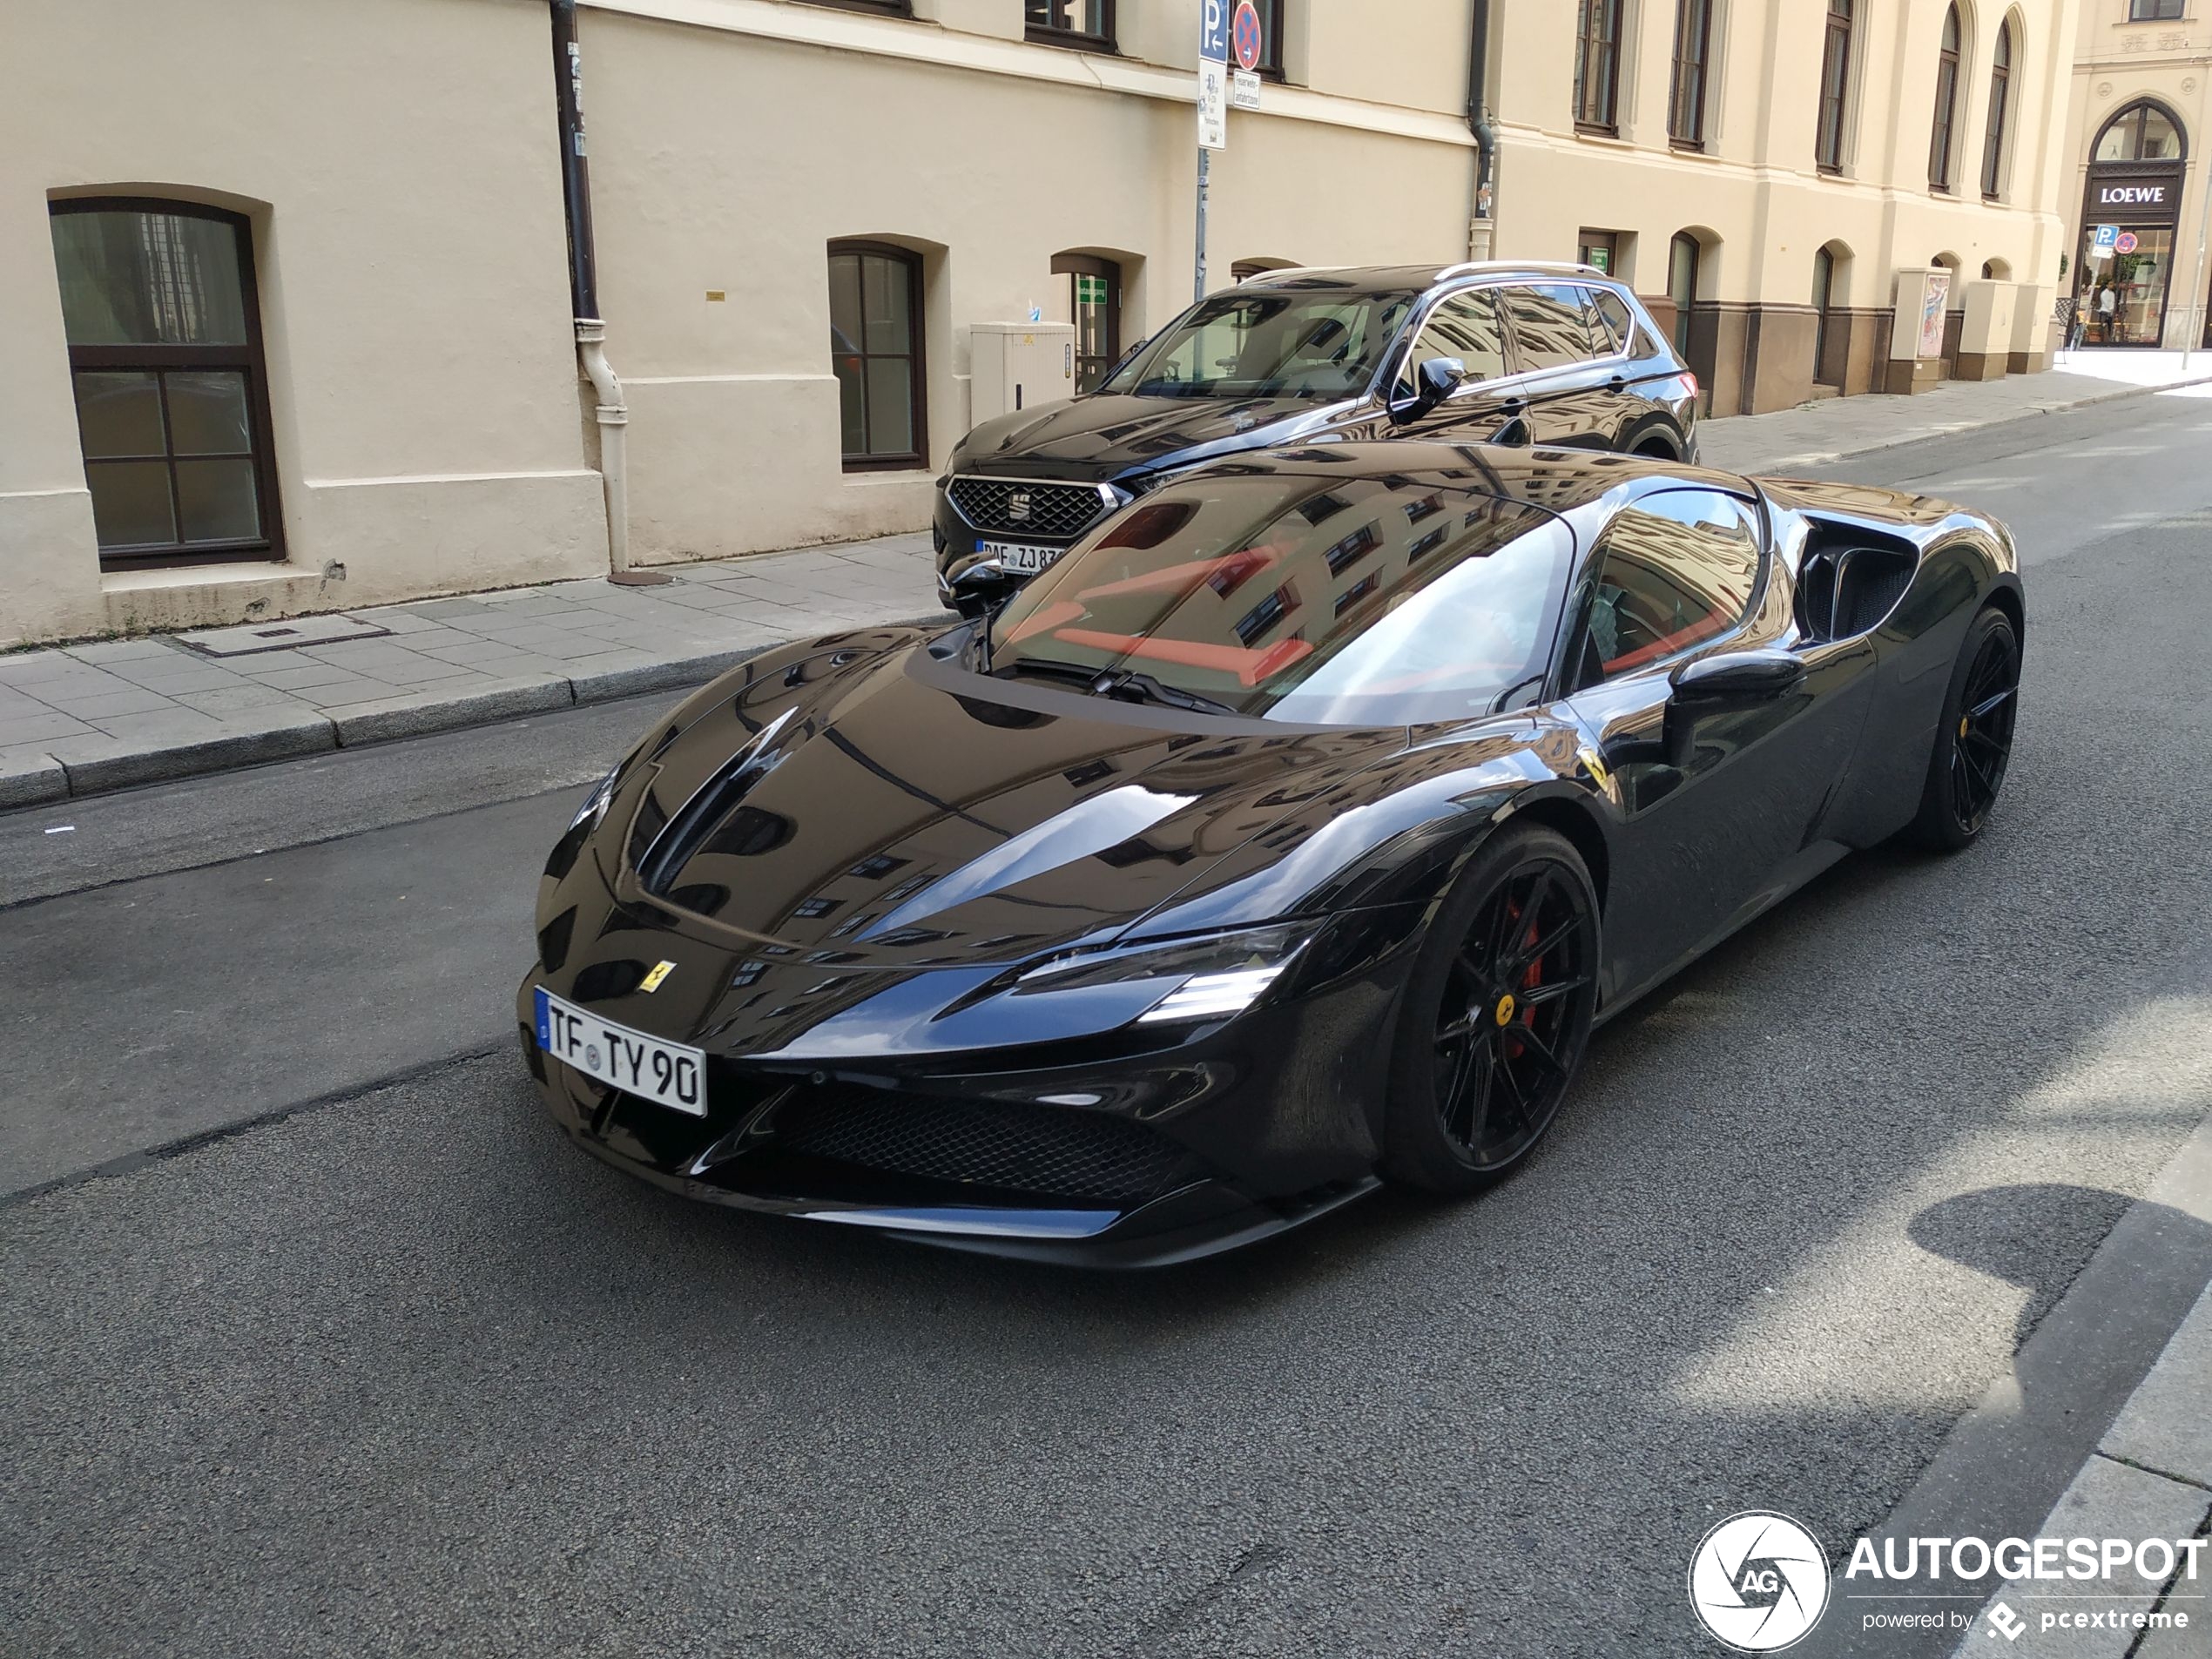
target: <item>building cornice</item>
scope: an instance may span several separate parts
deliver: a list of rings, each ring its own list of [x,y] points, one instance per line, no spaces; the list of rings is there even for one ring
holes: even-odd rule
[[[1197,102],[1194,72],[1118,57],[954,31],[926,20],[884,17],[776,0],[581,0],[585,9],[835,51],[851,52],[973,73],[1006,77],[1190,105]],[[1470,149],[1474,137],[1460,115],[1381,104],[1270,82],[1260,118],[1301,121]],[[1239,111],[1237,124],[1254,118]]]

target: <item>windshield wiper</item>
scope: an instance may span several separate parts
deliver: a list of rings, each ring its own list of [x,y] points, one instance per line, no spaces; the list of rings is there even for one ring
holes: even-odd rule
[[[1094,669],[1055,659],[1022,657],[991,671],[1000,677],[1026,674],[1076,683],[1094,695],[1134,702],[1145,702],[1190,711],[1235,717],[1241,711],[1216,699],[1167,685],[1150,675],[1130,670]]]
[[[1127,670],[1104,671],[1096,677],[1093,688],[1098,694],[1129,701],[1146,701],[1185,711],[1232,716],[1241,711],[1221,701],[1170,685],[1146,673]]]

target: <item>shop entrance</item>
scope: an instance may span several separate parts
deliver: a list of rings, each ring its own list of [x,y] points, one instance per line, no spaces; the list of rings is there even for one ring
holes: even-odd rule
[[[2100,132],[2092,155],[2076,255],[2074,297],[2082,343],[2093,346],[2160,347],[2170,291],[2185,159],[2182,132],[2171,113],[2152,100],[2140,100],[2114,114]]]

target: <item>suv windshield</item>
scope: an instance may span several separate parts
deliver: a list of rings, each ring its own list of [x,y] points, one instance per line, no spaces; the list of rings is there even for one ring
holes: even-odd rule
[[[1339,479],[1215,475],[1163,489],[1113,521],[1015,596],[991,624],[990,672],[1069,679],[1111,693],[1305,725],[1389,725],[1471,718],[1532,698],[1548,662],[1574,546],[1571,532],[1548,511],[1438,482],[1407,478]]]
[[[1315,293],[1274,287],[1217,294],[1191,309],[1136,355],[1099,388],[1103,392],[1149,396],[1336,399],[1363,394],[1421,296],[1413,292],[1350,295],[1336,288]]]

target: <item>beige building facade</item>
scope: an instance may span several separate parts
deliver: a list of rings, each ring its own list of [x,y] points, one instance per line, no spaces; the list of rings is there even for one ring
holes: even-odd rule
[[[280,616],[919,529],[949,448],[997,391],[977,388],[974,341],[1033,319],[1073,326],[1068,364],[1086,380],[1190,302],[1194,276],[1197,0],[603,0],[573,6],[574,57],[546,0],[373,0],[348,10],[273,0],[17,5],[0,76],[0,313],[13,322],[10,391],[0,402],[0,646],[109,631]],[[1259,266],[1589,256],[1630,279],[1682,337],[1722,414],[1891,384],[1897,268],[1953,275],[1941,366],[1905,361],[1905,381],[2039,368],[2075,158],[2057,123],[2080,0],[1984,0],[1946,49],[1944,0],[1264,0],[1261,107],[1236,110],[1211,169],[1209,287]],[[579,349],[557,86],[580,89],[601,341]],[[1938,189],[1925,174],[1944,52],[1953,51],[1952,179]],[[1993,188],[1980,189],[1995,53],[2011,54]],[[1824,68],[1835,6],[1849,15],[1840,66]],[[1485,81],[1480,130],[1469,116],[1471,71]]]
[[[2084,344],[2176,349],[2202,347],[2207,342],[2206,179],[2199,150],[2212,131],[2212,30],[2204,0],[2082,0],[2067,153],[2070,164],[2061,199],[2067,226],[2066,298],[2078,312]],[[2108,226],[2103,248],[2095,233]]]
[[[2070,157],[2063,129],[2078,0],[1577,0],[1577,4],[1524,5],[1497,5],[1495,236],[1498,250],[1518,256],[1594,257],[1631,281],[1685,344],[1716,414],[1760,413],[1828,394],[1913,390],[1946,374],[1976,379],[2047,367]],[[1944,315],[1940,353],[1931,361],[1899,354],[1896,311],[1899,270],[1939,271]]]

